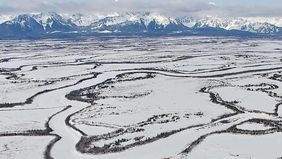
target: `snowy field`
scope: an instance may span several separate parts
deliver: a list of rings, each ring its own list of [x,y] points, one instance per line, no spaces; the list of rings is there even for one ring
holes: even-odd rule
[[[167,38],[113,38],[66,40],[12,41],[0,41],[0,159],[7,159],[123,159],[226,159],[278,159],[282,157],[282,41],[276,40],[268,40],[200,37],[173,37]]]

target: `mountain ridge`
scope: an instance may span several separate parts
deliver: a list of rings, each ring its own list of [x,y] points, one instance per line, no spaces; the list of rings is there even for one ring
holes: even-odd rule
[[[91,15],[87,15],[79,13],[75,14],[60,14],[53,12],[47,13],[31,13],[15,15],[0,15],[0,38],[13,38],[36,37],[40,38],[49,37],[55,35],[64,37],[71,34],[75,36],[84,35],[95,35],[99,34],[104,35],[173,35],[227,35],[240,36],[245,35],[278,36],[282,35],[282,18],[275,18],[277,19],[243,17],[233,18],[224,18],[212,17],[196,18],[187,16],[185,17],[176,17],[176,18],[160,15],[162,14],[147,12],[131,12],[116,14],[105,16]]]

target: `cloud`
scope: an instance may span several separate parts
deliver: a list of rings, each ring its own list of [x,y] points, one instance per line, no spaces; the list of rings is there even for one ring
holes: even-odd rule
[[[193,0],[142,0],[143,1],[137,0],[59,0],[55,1],[49,0],[0,0],[0,6],[1,10],[0,11],[1,13],[14,12],[46,12],[50,11],[63,12],[80,12],[84,13],[91,12],[116,12],[139,11],[153,11],[170,14],[185,13],[191,13],[200,11],[209,8],[208,4],[199,1]]]
[[[216,3],[214,2],[209,2],[208,4],[211,6],[216,6]]]
[[[244,1],[241,3],[238,2],[242,0],[231,1],[213,0],[214,1],[204,0],[138,0],[0,0],[0,14],[9,13],[15,13],[38,12],[47,12],[51,11],[67,13],[109,13],[120,12],[143,11],[149,11],[158,12],[162,14],[166,14],[172,16],[208,16],[212,15],[217,16],[282,16],[282,7],[273,7],[261,5],[255,1],[252,3],[244,4]]]

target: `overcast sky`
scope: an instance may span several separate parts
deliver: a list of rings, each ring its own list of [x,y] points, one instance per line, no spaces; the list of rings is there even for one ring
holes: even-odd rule
[[[0,14],[13,13],[43,12],[53,11],[63,13],[111,13],[115,12],[138,11],[151,11],[158,12],[172,16],[186,15],[187,16],[228,16],[226,17],[235,16],[282,16],[282,0],[0,0]]]

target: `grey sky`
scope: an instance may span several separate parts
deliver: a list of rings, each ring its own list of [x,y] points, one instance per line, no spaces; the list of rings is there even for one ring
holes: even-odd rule
[[[46,12],[50,11],[61,12],[75,13],[79,12],[84,13],[98,13],[102,12],[105,13],[114,12],[137,11],[152,11],[159,12],[163,14],[168,14],[172,16],[176,15],[199,16],[270,16],[282,16],[282,0],[0,0],[0,14],[11,13],[42,12]]]

